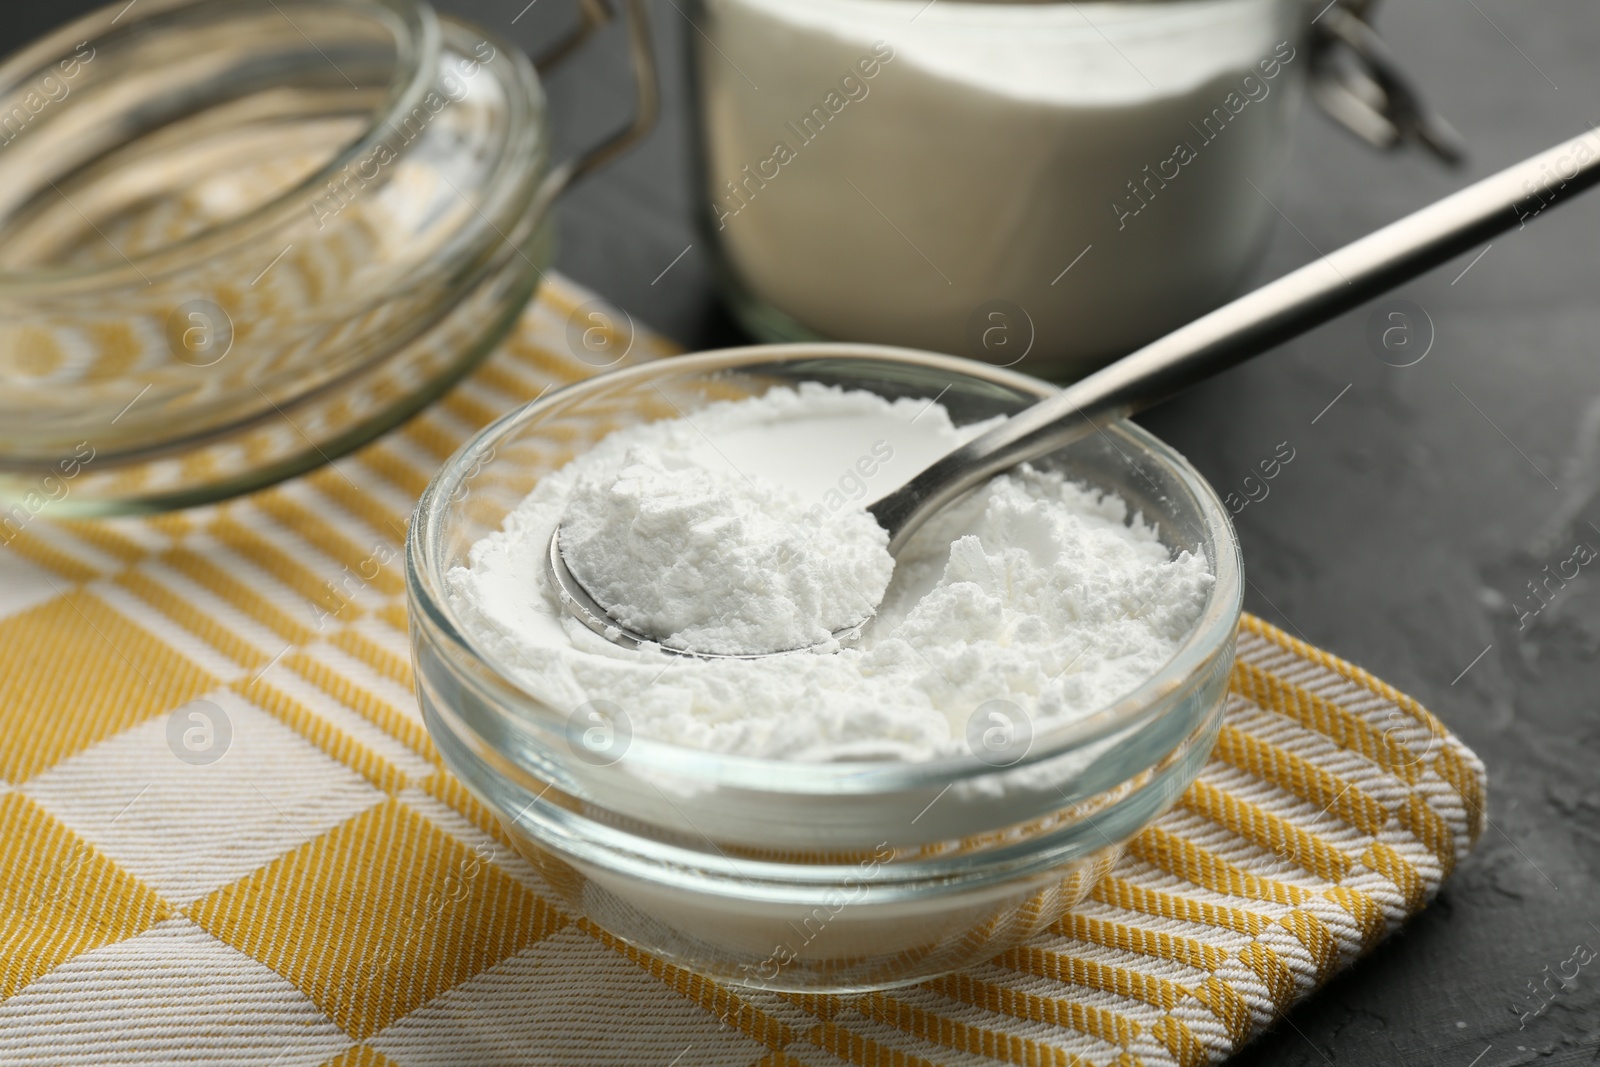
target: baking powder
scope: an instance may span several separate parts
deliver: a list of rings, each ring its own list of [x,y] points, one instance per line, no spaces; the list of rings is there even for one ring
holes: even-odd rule
[[[860,529],[864,504],[896,488],[938,456],[987,428],[987,422],[957,428],[941,405],[807,383],[750,399],[716,403],[688,417],[626,427],[549,476],[449,575],[452,603],[470,641],[549,705],[565,712],[602,698],[627,715],[634,736],[726,753],[781,759],[922,759],[967,752],[970,723],[998,700],[1027,717],[1035,734],[1094,712],[1135,689],[1164,665],[1197,621],[1214,580],[1202,555],[1171,551],[1120,498],[1076,483],[1060,472],[1023,467],[999,477],[928,520],[899,553],[885,594],[859,642],[831,653],[709,660],[615,646],[563,613],[546,580],[544,559],[550,536],[562,518],[583,514],[585,552],[618,549],[638,559],[598,568],[602,581],[649,583],[639,565],[654,559],[664,584],[633,606],[711,632],[718,605],[729,609],[721,639],[736,639],[752,613],[725,601],[726,587],[701,604],[674,576],[671,553],[687,549],[693,557],[682,574],[703,573],[723,558],[736,582],[753,580],[755,562],[802,544],[754,517],[761,506],[775,507],[769,518],[854,553],[798,582],[753,590],[754,602],[770,606],[781,589],[809,587],[816,603],[786,608],[788,619],[820,618],[813,609],[845,607],[847,582],[869,593],[876,566]],[[660,553],[606,523],[637,521],[650,512],[664,540]],[[770,643],[774,634],[753,623],[745,639]],[[680,472],[681,489],[662,474]]]

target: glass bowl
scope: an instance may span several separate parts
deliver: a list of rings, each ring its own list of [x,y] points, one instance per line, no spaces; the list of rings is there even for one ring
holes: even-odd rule
[[[48,502],[53,514],[100,514],[194,505],[249,490],[309,468],[370,439],[439,395],[509,330],[551,258],[550,200],[579,166],[552,166],[545,99],[533,63],[514,45],[410,0],[120,0],[50,34],[0,64],[0,503],[13,527]]]
[[[484,801],[566,904],[625,941],[686,968],[733,983],[794,992],[859,990],[913,983],[988,959],[1034,936],[1085,896],[1131,838],[1168,808],[1193,780],[1208,756],[1220,725],[1241,605],[1242,576],[1236,541],[1226,510],[1208,484],[1181,457],[1132,423],[1121,423],[1040,461],[1124,497],[1170,548],[1203,552],[1217,578],[1198,622],[1166,667],[1118,702],[1061,729],[1038,734],[1022,760],[998,767],[973,755],[927,761],[796,762],[738,757],[679,747],[632,734],[625,712],[598,699],[576,708],[543,697],[471,638],[447,592],[446,577],[537,483],[620,425],[692,413],[710,402],[761,394],[773,386],[814,379],[893,397],[939,398],[959,425],[1020,410],[1054,389],[1036,379],[964,360],[874,345],[794,344],[733,349],[670,359],[605,374],[550,394],[488,425],[447,463],[422,497],[407,540],[407,579],[417,691],[423,717],[448,766]]]

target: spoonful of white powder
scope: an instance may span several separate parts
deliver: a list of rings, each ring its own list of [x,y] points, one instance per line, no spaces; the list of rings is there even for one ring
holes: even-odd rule
[[[559,531],[559,560],[613,622],[670,649],[715,656],[758,656],[800,649],[828,651],[861,627],[882,599],[894,569],[886,532],[865,510],[848,508],[836,514],[811,504],[794,489],[769,479],[708,467],[675,453],[632,448],[619,469],[584,478],[575,487]]]

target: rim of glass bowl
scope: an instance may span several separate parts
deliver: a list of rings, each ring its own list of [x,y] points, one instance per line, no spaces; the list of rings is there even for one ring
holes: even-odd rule
[[[1226,509],[1212,486],[1181,455],[1137,425],[1124,420],[1117,428],[1175,471],[1197,502],[1215,548],[1213,588],[1200,618],[1169,661],[1136,689],[1087,717],[1037,735],[1025,758],[1001,769],[962,755],[919,761],[892,760],[805,762],[723,754],[634,736],[621,762],[715,785],[765,792],[874,794],[1018,771],[1137,725],[1142,717],[1159,715],[1167,697],[1236,633],[1242,608],[1243,578],[1238,542]],[[500,701],[557,733],[565,721],[552,705],[503,669],[494,658],[464,635],[450,607],[445,582],[443,517],[463,477],[482,465],[496,443],[530,422],[586,396],[602,394],[654,376],[707,374],[826,359],[898,362],[952,374],[1040,397],[1059,391],[1052,384],[1009,370],[955,357],[890,346],[805,342],[747,346],[669,357],[611,371],[562,387],[489,423],[451,456],[420,497],[406,541],[406,582],[412,609],[424,612],[430,625],[458,651],[486,667],[501,690]]]
[[[391,121],[418,106],[432,85],[441,51],[441,32],[435,12],[424,0],[360,0],[329,5],[367,12],[395,36],[395,67],[382,103],[375,107],[362,133],[301,182],[247,212],[167,244],[114,262],[76,267],[0,272],[0,296],[17,297],[79,291],[146,281],[145,274],[161,273],[166,266],[193,262],[244,243],[272,229],[303,208],[306,196],[326,183],[337,172],[375,148]],[[225,22],[230,7],[244,10],[243,5],[218,4],[213,0],[147,0],[135,6],[116,0],[60,27],[0,61],[0,90],[10,91],[44,71],[83,42],[150,32],[153,23],[181,17],[186,10],[211,7],[223,10]]]

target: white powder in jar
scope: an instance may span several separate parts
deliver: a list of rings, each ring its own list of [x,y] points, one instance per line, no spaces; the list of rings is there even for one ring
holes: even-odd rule
[[[1136,688],[1169,660],[1202,612],[1214,580],[1202,555],[1173,551],[1121,499],[1075,483],[1059,472],[1023,467],[995,479],[932,518],[901,550],[877,614],[858,643],[827,654],[802,653],[754,660],[693,658],[617,647],[563,614],[549,586],[543,565],[549,537],[584,485],[604,487],[647,454],[787,487],[831,522],[901,484],[933,459],[986,428],[985,423],[957,428],[944,408],[923,400],[897,400],[809,383],[750,399],[717,403],[683,418],[622,428],[540,483],[449,575],[452,606],[469,638],[499,666],[556,709],[576,710],[590,700],[605,700],[626,714],[632,735],[725,753],[791,760],[880,758],[923,759],[966,752],[968,725],[984,706],[1006,700],[1030,719],[1033,735],[1096,711]]]
[[[1031,374],[1070,378],[1189,321],[1241,289],[1271,232],[1307,63],[1300,46],[1309,15],[1302,0],[1167,0],[1163,2],[1031,3],[900,0],[703,0],[693,34],[704,194],[710,234],[737,286],[803,328],[831,338],[933,349],[1009,365],[1027,354]]]

